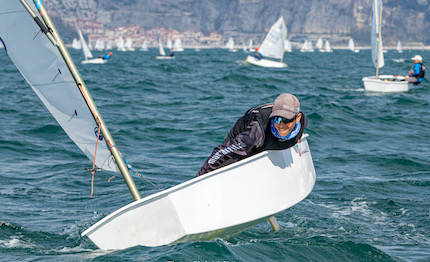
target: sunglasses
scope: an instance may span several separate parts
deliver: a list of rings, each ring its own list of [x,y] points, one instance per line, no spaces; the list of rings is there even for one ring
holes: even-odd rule
[[[297,116],[297,115],[292,118],[293,119],[289,119],[282,117],[276,116],[278,117],[274,117],[274,121],[276,124],[280,124],[282,122],[285,124],[293,122]]]

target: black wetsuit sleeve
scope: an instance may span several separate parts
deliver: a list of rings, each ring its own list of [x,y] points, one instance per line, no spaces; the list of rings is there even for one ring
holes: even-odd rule
[[[201,167],[199,172],[196,175],[199,176],[219,168],[235,162],[246,157],[250,154],[252,149],[257,146],[262,144],[264,138],[264,134],[258,122],[253,120],[245,129],[244,131],[240,133],[236,136],[232,138],[224,140],[224,142],[216,147],[214,149],[210,156]]]

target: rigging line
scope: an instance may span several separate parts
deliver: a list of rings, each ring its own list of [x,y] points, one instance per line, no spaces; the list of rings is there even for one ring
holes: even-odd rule
[[[133,169],[132,165],[128,163],[126,159],[123,156],[124,162],[125,162],[127,167],[134,177],[135,176],[137,178],[142,178],[152,185],[153,186],[160,190],[161,191],[163,191],[163,189],[162,189],[150,181],[138,172],[133,170]]]
[[[161,191],[163,191],[163,189],[162,189],[155,184],[153,183],[149,180],[143,176],[139,173],[135,171],[131,170],[133,174],[135,174],[136,177],[138,177],[142,178],[147,182],[151,184],[151,185],[155,187]]]
[[[93,195],[93,191],[94,185],[93,187],[95,173],[96,169],[95,168],[95,164],[97,151],[98,141],[99,143],[100,129],[101,129],[99,125],[98,132],[96,139],[96,143],[94,156],[93,165],[91,172],[92,176],[91,183],[91,199]]]

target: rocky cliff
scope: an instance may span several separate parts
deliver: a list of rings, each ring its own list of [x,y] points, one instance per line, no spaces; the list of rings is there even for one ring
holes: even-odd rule
[[[63,18],[77,15],[80,19],[99,21],[109,28],[113,28],[123,25],[137,24],[146,29],[161,27],[175,29],[181,32],[188,30],[196,30],[208,34],[212,31],[216,31],[226,38],[233,36],[246,38],[251,37],[261,37],[270,26],[282,15],[285,20],[290,37],[297,35],[316,35],[352,37],[360,44],[369,44],[369,36],[372,0],[222,0],[123,0],[119,1],[105,0],[45,0],[45,5],[59,17]],[[405,43],[410,42],[423,42],[430,45],[430,37],[427,33],[430,25],[430,6],[427,0],[384,0],[383,15],[383,26],[384,42],[401,40]]]

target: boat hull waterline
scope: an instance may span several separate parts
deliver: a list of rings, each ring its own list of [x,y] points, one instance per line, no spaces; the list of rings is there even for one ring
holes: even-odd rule
[[[408,92],[409,88],[413,86],[413,84],[405,81],[405,77],[401,76],[389,75],[381,75],[377,78],[372,76],[362,78],[363,83],[366,91],[377,92]]]
[[[305,135],[298,144],[291,148],[280,151],[267,151],[193,179],[171,188],[136,201],[112,213],[82,233],[101,249],[123,249],[139,245],[151,247],[191,241],[208,241],[218,238],[228,238],[249,228],[280,212],[293,206],[307,197],[315,186],[316,176],[310,150]]]
[[[175,57],[169,56],[157,56],[156,59],[164,59],[162,60],[171,59],[175,59]]]
[[[250,63],[251,64],[263,67],[279,68],[283,68],[287,67],[287,64],[281,62],[269,60],[263,58],[261,59],[257,59],[256,57],[252,56],[248,56],[246,60],[246,62]]]
[[[103,64],[107,62],[107,60],[102,58],[97,58],[93,59],[90,59],[81,61],[81,64]]]

